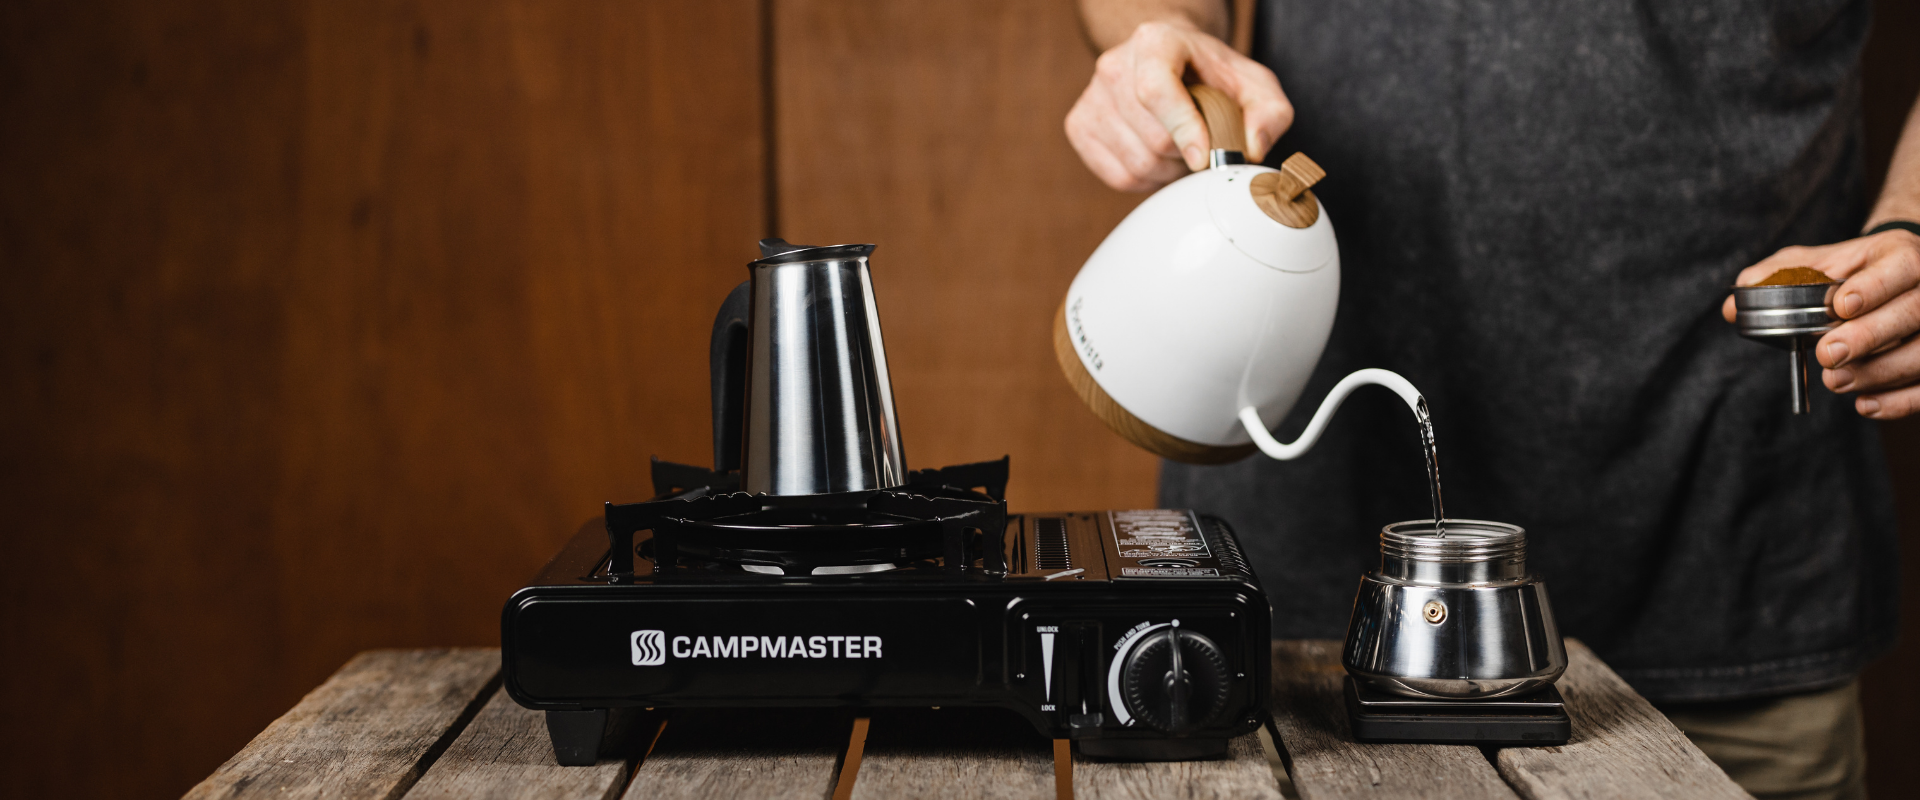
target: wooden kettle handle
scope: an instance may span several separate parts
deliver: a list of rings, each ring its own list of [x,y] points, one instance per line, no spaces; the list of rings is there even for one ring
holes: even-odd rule
[[[1213,87],[1204,85],[1189,86],[1189,91],[1206,125],[1212,149],[1223,149],[1245,153],[1246,147],[1242,110],[1237,102],[1225,92]]]

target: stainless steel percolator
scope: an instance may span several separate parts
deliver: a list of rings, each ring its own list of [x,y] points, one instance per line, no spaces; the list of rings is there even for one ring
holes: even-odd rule
[[[716,319],[712,353],[715,379],[715,469],[740,469],[740,490],[759,495],[807,495],[887,489],[906,484],[907,473],[869,266],[871,243],[815,247],[766,238],[759,243],[763,257],[749,264],[750,279],[734,290]]]
[[[1409,697],[1453,699],[1489,698],[1525,694],[1555,681],[1568,664],[1563,641],[1554,621],[1545,586],[1527,571],[1525,530],[1500,522],[1448,519],[1441,535],[1434,520],[1407,521],[1386,526],[1380,535],[1381,557],[1379,569],[1362,577],[1343,652],[1343,663],[1350,676],[1382,690]]]

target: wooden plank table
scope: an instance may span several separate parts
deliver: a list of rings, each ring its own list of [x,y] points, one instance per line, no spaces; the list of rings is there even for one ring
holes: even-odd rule
[[[1231,743],[1228,757],[1210,761],[1162,763],[1107,762],[1077,757],[1063,741],[1047,742],[1015,715],[979,709],[885,709],[863,716],[832,710],[683,710],[616,714],[598,765],[560,768],[553,759],[542,715],[514,704],[499,687],[497,649],[371,651],[356,657],[193,790],[189,798],[546,798],[552,800],[669,798],[846,800],[888,798],[950,798],[1128,800],[1152,798],[1224,798],[1326,800],[1337,798],[1742,798],[1748,796],[1583,645],[1568,641],[1569,669],[1559,683],[1573,726],[1572,741],[1561,747],[1484,749],[1466,746],[1359,744],[1351,739],[1340,689],[1339,642],[1275,642],[1272,736],[1248,735]]]

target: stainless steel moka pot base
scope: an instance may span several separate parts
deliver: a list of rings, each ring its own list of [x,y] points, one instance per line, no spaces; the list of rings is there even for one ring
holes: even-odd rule
[[[1554,621],[1544,585],[1527,571],[1525,531],[1517,526],[1496,522],[1448,519],[1440,536],[1432,519],[1389,524],[1381,531],[1381,567],[1362,578],[1343,652],[1343,666],[1358,682],[1406,698],[1483,699],[1517,696],[1545,687],[1559,677],[1567,663],[1563,641]]]
[[[1792,413],[1797,414],[1809,413],[1806,357],[1820,337],[1838,325],[1839,321],[1830,308],[1830,293],[1836,282],[1799,285],[1734,287],[1733,292],[1736,309],[1736,324],[1741,335],[1788,351],[1789,359]]]

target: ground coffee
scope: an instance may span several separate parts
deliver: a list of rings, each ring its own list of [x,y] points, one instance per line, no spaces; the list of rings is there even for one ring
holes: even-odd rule
[[[1783,286],[1831,283],[1836,281],[1819,271],[1808,267],[1793,267],[1777,271],[1755,286]]]

